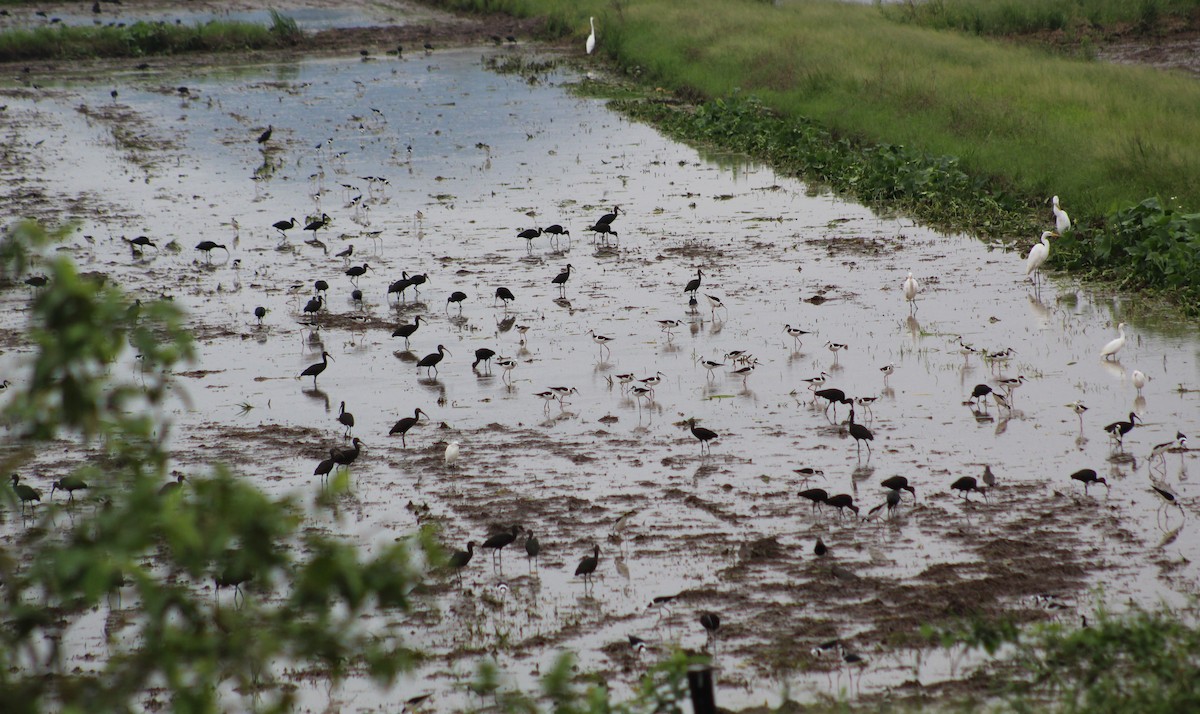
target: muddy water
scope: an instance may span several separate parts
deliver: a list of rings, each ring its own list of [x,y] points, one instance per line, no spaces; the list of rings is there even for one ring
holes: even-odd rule
[[[433,659],[390,694],[355,679],[331,695],[309,681],[297,682],[310,705],[394,710],[395,699],[433,690],[441,710],[472,703],[463,687],[482,658],[492,658],[521,687],[568,649],[620,691],[665,650],[707,646],[698,613],[720,613],[719,702],[728,707],[830,695],[867,697],[896,686],[933,685],[963,675],[959,662],[913,647],[921,623],[979,612],[1035,620],[1087,613],[1096,587],[1112,602],[1172,600],[1195,586],[1200,544],[1191,518],[1158,507],[1146,458],[1153,444],[1198,431],[1197,374],[1196,330],[1133,323],[1118,363],[1098,357],[1124,314],[1121,301],[1054,280],[1033,293],[1018,255],[874,214],[752,164],[708,158],[563,90],[564,75],[527,79],[485,71],[475,48],[397,61],[332,60],[233,68],[203,76],[163,74],[8,94],[5,133],[29,160],[4,172],[46,200],[8,193],[9,213],[64,211],[81,222],[67,249],[84,269],[107,273],[141,298],[168,294],[188,309],[201,349],[169,411],[177,466],[194,471],[227,460],[271,494],[315,492],[312,468],[341,437],[337,407],[344,400],[367,447],[336,517],[314,513],[314,525],[371,544],[404,536],[418,524],[410,503],[425,505],[455,548],[516,522],[537,533],[543,549],[535,570],[517,544],[496,564],[477,552],[461,586],[442,578],[411,616],[383,614],[364,625],[399,630]],[[863,510],[885,502],[880,480],[903,474],[917,487],[892,519],[842,519],[797,497],[802,466],[824,471],[807,486],[852,494]],[[829,386],[877,400],[854,414],[875,435],[869,451],[848,435],[846,406],[825,410],[803,382],[824,372]],[[1171,453],[1153,473],[1194,508],[1194,452]],[[965,405],[975,384],[1024,375],[1008,409]],[[987,463],[1000,481],[988,501],[962,502],[947,487]],[[30,293],[15,288],[2,294],[2,327],[12,335],[23,326]],[[270,224],[324,214],[333,220],[312,245],[298,227],[283,240]],[[835,637],[868,661],[854,670],[809,649]],[[1133,409],[1145,419],[1115,452],[1102,428]],[[328,308],[311,327],[302,311],[318,278],[329,282]],[[28,350],[10,339],[0,372],[19,385]],[[402,272],[429,274],[429,283],[390,302],[385,290]],[[652,395],[633,397],[615,375],[662,373]],[[568,227],[570,241],[520,240],[518,230],[555,223]],[[617,241],[595,243],[586,228],[615,205]],[[1010,361],[990,365],[960,352],[959,336],[982,351],[1016,350]],[[470,367],[479,347],[516,360],[513,371]],[[594,586],[572,576],[595,543],[602,551]],[[690,417],[719,434],[708,454],[681,423]],[[1112,484],[1084,492],[1067,475],[1093,467]],[[402,441],[387,430],[418,407],[428,414]],[[346,267],[365,263],[362,306],[353,303]],[[163,249],[134,256],[119,237],[149,235]],[[925,286],[911,312],[899,287],[910,270]],[[295,377],[324,351],[335,359],[317,381]],[[748,377],[732,374],[734,350],[752,352],[758,365]],[[431,376],[415,364],[440,344],[450,352]],[[27,468],[30,480],[48,489],[61,463]],[[99,622],[77,642],[80,652],[104,647]],[[408,350],[392,328],[425,317]],[[699,305],[690,309],[683,285],[703,270]],[[191,247],[204,238],[228,244],[208,261]],[[556,385],[577,390],[561,403],[536,396]],[[625,644],[630,634],[653,647],[638,660]],[[1133,368],[1151,376],[1140,397],[1129,381]],[[463,445],[457,465],[442,463],[450,439]],[[1065,606],[1047,613],[1033,597],[1057,595]],[[501,285],[517,295],[507,309],[492,300]],[[679,594],[670,609],[648,608],[654,596]],[[574,268],[561,293],[551,281],[568,263]],[[268,123],[275,131],[265,148],[253,140]],[[467,293],[461,312],[446,299],[456,289]],[[818,535],[832,550],[822,559],[812,553]],[[589,330],[612,338],[606,351],[593,343]],[[1085,402],[1083,425],[1065,403]],[[784,325],[812,331],[798,343]],[[252,312],[259,305],[270,309],[260,328]],[[9,522],[2,537],[14,540],[22,526]],[[657,320],[682,322],[669,336]]]
[[[342,3],[335,7],[309,0],[295,0],[284,5],[274,4],[269,6],[256,0],[235,0],[231,2],[190,2],[185,5],[168,7],[159,2],[101,3],[97,13],[83,3],[58,4],[48,3],[25,7],[9,7],[7,15],[0,16],[0,29],[17,28],[32,28],[49,25],[84,26],[120,24],[144,22],[193,25],[216,21],[232,21],[268,25],[272,23],[270,8],[295,21],[301,30],[320,30],[425,20],[430,14],[413,6],[393,0],[373,3],[357,2]]]

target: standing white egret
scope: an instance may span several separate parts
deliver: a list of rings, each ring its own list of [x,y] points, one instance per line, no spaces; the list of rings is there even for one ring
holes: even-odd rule
[[[913,276],[912,272],[910,271],[903,283],[903,290],[906,301],[910,303],[910,312],[915,306],[915,299],[921,288],[920,284]]]
[[[1058,237],[1058,234],[1052,231],[1042,231],[1040,242],[1034,245],[1027,256],[1026,269],[1027,278],[1033,274],[1036,285],[1041,266],[1048,260],[1050,244],[1049,237]]]
[[[1102,348],[1101,353],[1102,358],[1107,359],[1113,357],[1124,347],[1126,340],[1124,329],[1126,324],[1122,322],[1118,324],[1119,336],[1109,342]]]
[[[1148,381],[1148,378],[1142,371],[1135,369],[1131,375],[1131,381],[1140,396],[1145,383]]]
[[[1071,228],[1071,223],[1068,214],[1059,207],[1059,199],[1056,194],[1052,199],[1052,210],[1055,217],[1056,227],[1057,233],[1062,234]]]
[[[444,460],[446,466],[451,466],[455,465],[459,457],[460,451],[460,443],[457,441],[451,441],[447,446],[445,451]]]
[[[591,31],[586,41],[586,53],[590,55],[594,51],[596,44],[596,37],[594,23],[594,17],[590,17],[589,20]]]

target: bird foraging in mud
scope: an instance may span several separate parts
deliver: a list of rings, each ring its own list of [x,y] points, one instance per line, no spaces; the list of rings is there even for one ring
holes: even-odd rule
[[[456,551],[450,555],[447,561],[447,566],[455,571],[461,584],[462,575],[460,571],[468,565],[472,558],[475,545],[475,541],[469,541],[466,550]]]
[[[399,434],[402,438],[402,446],[406,447],[406,433],[418,422],[420,417],[424,416],[428,419],[428,415],[423,412],[420,408],[415,408],[413,416],[402,418],[396,422],[390,430],[388,435],[394,435]]]
[[[355,420],[353,414],[346,411],[345,408],[345,401],[341,401],[339,409],[339,414],[336,420],[345,427],[344,437],[348,439],[355,424]]]
[[[328,352],[322,351],[322,361],[309,366],[298,377],[313,376],[313,387],[316,387],[317,378],[327,367],[329,361],[334,360]]]
[[[522,526],[514,524],[508,531],[495,534],[491,536],[482,543],[481,547],[493,550],[493,559],[498,559],[502,562],[502,549],[515,541],[517,536],[522,530]]]
[[[689,418],[686,423],[694,437],[700,441],[702,448],[702,454],[708,452],[710,448],[707,443],[720,437],[717,433],[709,429],[702,427],[697,427],[694,418]]]
[[[420,359],[417,364],[418,369],[425,368],[427,372],[427,376],[431,377],[438,373],[438,365],[446,354],[452,354],[443,345],[439,344],[436,352],[428,354]]]
[[[228,250],[226,246],[222,244],[218,244],[210,240],[204,240],[197,244],[195,248],[205,254],[206,260],[211,261],[211,251],[218,248],[224,250],[228,255]]]
[[[953,482],[950,487],[953,490],[959,491],[963,496],[965,500],[969,501],[969,493],[974,490],[982,494],[986,497],[986,487],[980,487],[974,477],[964,476]]]
[[[1085,495],[1087,494],[1089,486],[1094,483],[1104,484],[1107,489],[1111,489],[1106,479],[1098,476],[1095,470],[1089,468],[1085,468],[1077,471],[1071,474],[1070,478],[1083,484],[1085,489]]]

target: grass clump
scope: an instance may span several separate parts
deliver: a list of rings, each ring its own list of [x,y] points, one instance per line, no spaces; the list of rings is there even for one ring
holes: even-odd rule
[[[276,23],[271,27],[242,22],[214,21],[190,26],[156,22],[134,22],[123,27],[111,26],[49,26],[0,32],[0,62],[39,60],[68,60],[113,57],[122,57],[277,48],[295,44],[300,35],[293,21],[273,13]]]
[[[1142,32],[1154,32],[1170,22],[1188,21],[1196,15],[1198,6],[1195,0],[932,0],[921,1],[909,0],[905,2],[881,6],[885,16],[891,19],[937,29],[949,29],[980,35],[1006,35],[1105,28],[1128,28]]]

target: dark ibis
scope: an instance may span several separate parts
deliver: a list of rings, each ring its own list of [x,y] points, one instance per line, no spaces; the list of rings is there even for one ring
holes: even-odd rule
[[[395,329],[392,334],[392,337],[404,337],[406,344],[406,349],[409,345],[409,339],[418,329],[423,318],[419,316],[414,318],[414,323],[402,325]]]
[[[272,135],[273,131],[273,126],[269,125],[267,129],[260,134],[257,139],[257,144],[264,144],[269,141]]]
[[[402,276],[406,278],[408,283],[408,286],[413,288],[416,295],[419,296],[419,286],[428,282],[428,278],[427,273],[416,274],[409,276],[406,271],[402,271]]]
[[[389,435],[394,435],[399,434],[402,438],[402,446],[406,446],[405,434],[418,422],[420,416],[424,416],[428,419],[428,415],[423,412],[420,408],[416,408],[412,417],[405,417],[397,421],[389,431]]]
[[[361,289],[356,288],[351,291],[351,300],[357,305],[359,309],[363,309],[363,293]]]
[[[336,449],[331,449],[330,452],[331,456],[330,457],[319,462],[314,470],[313,475],[320,476],[323,482],[332,471],[336,463],[332,455],[336,452]]]
[[[472,364],[472,369],[475,370],[482,361],[486,366],[490,367],[490,361],[497,354],[493,350],[486,348],[475,349],[475,360]]]
[[[1083,484],[1085,488],[1085,494],[1087,494],[1089,486],[1094,483],[1099,483],[1105,485],[1106,489],[1111,489],[1106,479],[1098,476],[1096,471],[1092,469],[1086,468],[1077,471],[1071,474],[1070,478]]]
[[[234,606],[238,608],[238,598],[240,595],[244,604],[245,596],[241,589],[241,585],[246,583],[253,579],[253,574],[245,563],[236,563],[230,562],[214,576],[214,583],[219,605],[219,591],[224,587],[234,587]],[[237,556],[231,556],[231,560]]]
[[[76,490],[85,490],[89,488],[88,484],[80,477],[76,475],[69,475],[61,478],[53,483],[50,496],[53,501],[54,494],[55,490],[62,490],[68,493],[69,497],[69,502],[73,502],[73,495]]]
[[[554,224],[544,228],[544,233],[551,236],[551,241],[559,240],[563,235],[570,236],[570,231],[566,229],[560,224]]]
[[[262,322],[268,311],[265,307],[257,306],[254,310],[254,315],[257,319],[259,325],[261,326]]]
[[[560,296],[561,297],[565,296],[565,285],[571,274],[573,267],[571,264],[567,264],[563,271],[562,271],[552,279],[552,284],[559,288]]]
[[[716,439],[720,436],[715,432],[707,428],[695,426],[695,418],[690,418],[686,423],[690,428],[691,434],[700,441],[702,448],[702,454],[709,450],[708,442]]]
[[[959,491],[965,500],[969,501],[969,495],[971,491],[977,491],[986,496],[986,487],[980,487],[974,477],[964,476],[953,482],[950,487],[953,490]]]
[[[417,364],[418,369],[422,368],[426,368],[428,377],[438,373],[438,365],[446,354],[451,354],[444,346],[439,344],[436,352],[428,354],[420,359]]]
[[[321,296],[315,296],[309,300],[303,309],[304,313],[312,315],[313,320],[323,307],[324,301]]]
[[[176,480],[165,483],[159,488],[158,493],[161,496],[165,496],[180,490],[186,479],[184,475],[181,473],[176,475]]]
[[[613,222],[622,211],[619,206],[614,206],[613,211],[610,213],[602,215],[596,222],[596,225],[611,225]]]
[[[575,571],[575,576],[582,576],[586,584],[589,581],[596,570],[600,559],[600,546],[594,545],[592,555],[583,557],[579,563]]]
[[[460,315],[462,310],[462,304],[467,298],[466,292],[458,291],[454,291],[447,299],[447,311],[450,303],[453,303],[457,304]]]
[[[14,491],[21,502],[23,512],[26,504],[29,504],[31,511],[36,506],[36,502],[40,502],[42,491],[26,484],[20,483],[20,476],[12,473],[11,480]]]
[[[543,235],[543,228],[537,228],[535,229],[526,229],[519,232],[517,237],[526,239],[527,243],[527,250],[532,250],[532,240]]]
[[[526,536],[524,544],[524,548],[527,555],[527,559],[536,565],[537,559],[540,553],[540,543],[532,531],[526,531]]]
[[[404,293],[411,284],[405,272],[403,279],[392,282],[387,289],[386,297],[390,302],[390,294],[397,294],[403,299]]]
[[[359,457],[363,443],[358,437],[352,438],[352,447],[348,448],[344,447],[336,447],[331,450],[331,457],[336,465],[348,467]]]
[[[139,251],[148,246],[158,249],[155,243],[145,235],[140,235],[127,241],[130,244],[131,250]]]
[[[798,495],[803,498],[807,499],[811,501],[811,509],[815,512],[817,508],[827,501],[829,496],[826,490],[817,488],[800,491]]]
[[[341,401],[339,409],[339,414],[336,420],[346,428],[344,437],[349,438],[351,431],[355,424],[355,420],[353,414],[346,411],[345,406],[345,401]]]
[[[329,361],[333,359],[329,353],[322,351],[322,361],[309,366],[298,377],[313,376],[313,386],[316,387],[316,382],[318,375],[322,373],[327,367]]]
[[[612,229],[611,224],[597,224],[588,229],[596,234],[603,235],[609,235],[619,238],[618,232]]]
[[[467,549],[456,551],[451,554],[447,562],[447,566],[454,570],[461,581],[461,571],[468,565],[472,558],[475,545],[474,540],[467,543]]]
[[[1118,421],[1105,426],[1104,429],[1118,444],[1123,444],[1123,437],[1133,429],[1136,424],[1140,419],[1134,412],[1130,412],[1128,421]]]
[[[505,531],[491,536],[482,543],[481,547],[493,550],[493,559],[497,559],[502,562],[502,549],[514,542],[523,528],[519,525],[513,525],[509,531]]]
[[[814,555],[818,557],[822,557],[826,555],[829,549],[819,536],[813,548]]]
[[[290,230],[296,227],[299,224],[293,216],[290,220],[284,221],[283,220],[273,223],[273,227],[281,233],[281,237],[286,237],[286,231]]]
[[[832,496],[826,499],[825,503],[838,509],[839,519],[844,515],[844,509],[850,509],[856,516],[859,512],[859,508],[853,503],[853,496],[844,493]]]
[[[314,282],[314,288],[315,292],[320,293],[327,293],[328,287],[328,282],[322,279],[319,279]]]
[[[308,231],[312,231],[315,238],[315,236],[317,231],[328,226],[332,219],[326,214],[322,212],[322,216],[309,222],[304,226],[303,230]]]
[[[685,287],[685,294],[691,293],[695,294],[701,286],[701,280],[703,275],[701,270],[697,268],[697,277],[690,280]]]
[[[854,421],[855,412],[853,407],[850,408],[848,426],[850,435],[855,439],[857,453],[861,454],[861,445],[865,442],[868,447],[868,453],[870,458],[871,452],[871,447],[870,443],[874,438],[873,433],[866,427]]]
[[[978,400],[992,393],[992,389],[989,385],[983,384],[977,384],[972,391],[970,401],[975,402],[978,407]]]
[[[897,475],[888,478],[881,481],[881,486],[887,489],[894,491],[907,490],[912,494],[915,501],[916,497],[915,487],[909,485],[907,477]]]
[[[703,612],[699,618],[699,622],[706,631],[708,637],[711,637],[715,643],[721,623],[720,617],[716,613],[710,612]]]
[[[206,260],[211,261],[211,251],[218,248],[224,250],[228,255],[228,250],[226,246],[222,244],[218,244],[210,240],[204,240],[197,244],[195,248],[205,254]]]
[[[352,282],[357,286],[357,279],[371,269],[368,264],[364,263],[362,266],[353,266],[346,270],[345,274],[350,277]]]
[[[48,278],[44,275],[36,275],[25,279],[24,283],[34,288],[40,288],[46,286],[48,283]]]
[[[515,297],[511,291],[506,287],[498,287],[495,292],[494,303],[495,305],[495,300],[499,300],[503,301],[506,309],[507,309],[508,303],[515,300]]]
[[[838,403],[845,404],[852,404],[852,400],[846,396],[843,390],[835,388],[829,388],[814,391],[814,399],[818,398],[825,399],[827,402],[825,409],[827,413],[830,407]],[[836,420],[836,406],[834,406],[834,417]]]

